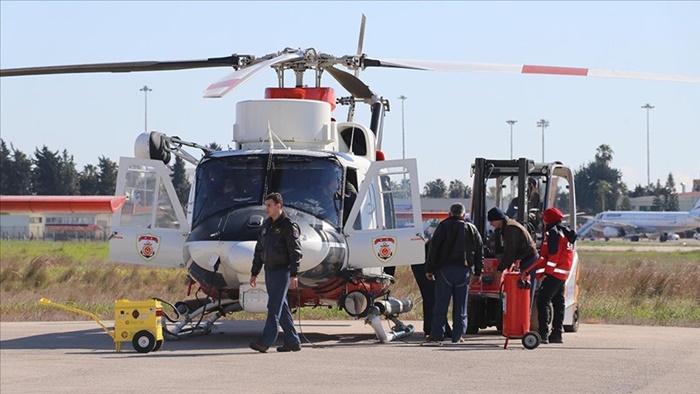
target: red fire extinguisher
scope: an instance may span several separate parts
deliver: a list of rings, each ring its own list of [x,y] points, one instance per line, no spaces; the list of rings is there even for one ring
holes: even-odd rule
[[[525,275],[523,275],[519,272],[505,272],[503,278],[501,296],[503,308],[503,318],[502,333],[506,338],[504,349],[507,348],[508,342],[510,338],[522,338],[522,344],[527,349],[533,349],[539,346],[541,342],[541,338],[538,332],[533,331],[529,331],[530,323],[530,283]]]

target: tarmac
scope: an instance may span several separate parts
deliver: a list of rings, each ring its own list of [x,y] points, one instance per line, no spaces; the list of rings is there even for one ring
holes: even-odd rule
[[[177,341],[167,341],[158,352],[136,353],[129,343],[124,343],[122,352],[116,353],[112,339],[94,321],[44,322],[0,322],[0,393],[82,392],[139,393],[153,390],[194,392],[295,393],[421,393],[430,392],[529,393],[593,392],[610,393],[696,393],[700,383],[700,329],[688,328],[583,324],[578,332],[564,334],[564,344],[543,344],[533,350],[526,350],[519,339],[512,339],[504,350],[504,338],[494,330],[484,330],[478,335],[467,335],[461,344],[446,343],[440,347],[423,347],[422,322],[409,322],[418,328],[411,337],[385,344],[379,343],[370,327],[361,321],[302,321],[299,330],[303,335],[301,352],[279,353],[272,348],[264,355],[247,347],[262,331],[262,321],[224,321],[217,324],[211,334]],[[104,322],[110,328],[114,322]]]

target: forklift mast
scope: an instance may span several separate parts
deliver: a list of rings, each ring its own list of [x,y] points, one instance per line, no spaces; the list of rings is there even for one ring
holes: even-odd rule
[[[487,206],[488,181],[494,179],[496,188],[494,197],[496,206],[503,206],[503,191],[506,179],[517,185],[515,205],[517,209],[514,219],[525,225],[528,221],[528,214],[533,210],[537,210],[539,220],[541,220],[541,212],[551,206],[556,206],[564,213],[566,221],[572,228],[576,228],[574,181],[572,171],[560,162],[536,163],[532,159],[520,158],[511,160],[476,158],[471,170],[474,179],[471,212],[471,218],[485,241],[487,237],[488,222],[486,217],[488,209],[492,208]],[[541,200],[541,206],[535,207],[528,206],[527,190],[528,178],[534,178],[543,185]],[[563,186],[567,189],[566,197],[563,201],[557,188]],[[539,232],[542,228],[535,226]]]

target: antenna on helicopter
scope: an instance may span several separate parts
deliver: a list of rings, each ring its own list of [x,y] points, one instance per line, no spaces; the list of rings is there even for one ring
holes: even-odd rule
[[[282,140],[278,135],[273,132],[270,123],[268,119],[267,126],[267,133],[270,151],[274,150],[274,139],[278,139],[277,140],[285,149],[289,150],[290,149]]]

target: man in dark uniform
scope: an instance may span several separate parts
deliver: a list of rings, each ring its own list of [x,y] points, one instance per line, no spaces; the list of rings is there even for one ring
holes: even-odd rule
[[[483,241],[478,231],[474,225],[465,221],[464,216],[465,210],[463,204],[455,203],[450,208],[450,216],[439,224],[431,240],[426,265],[426,276],[428,280],[435,280],[435,301],[432,326],[426,345],[440,345],[443,338],[450,297],[453,301],[453,313],[452,342],[457,343],[461,341],[461,337],[465,334],[467,325],[467,298],[472,266],[477,278],[481,276],[483,265]]]
[[[299,337],[295,328],[293,319],[287,299],[288,289],[296,289],[298,285],[297,274],[302,255],[299,226],[289,218],[282,209],[283,197],[278,193],[271,193],[266,196],[265,203],[268,217],[264,223],[256,244],[251,273],[250,284],[253,288],[257,286],[257,277],[264,264],[265,272],[265,282],[268,294],[268,313],[262,335],[256,342],[250,343],[249,347],[264,354],[277,339],[278,333],[278,325],[282,327],[284,334],[284,345],[276,348],[277,352],[288,352],[301,350]]]
[[[429,280],[426,278],[425,263],[421,263],[411,265],[411,269],[421,294],[423,314],[423,331],[426,338],[429,337],[433,319],[432,320],[435,301],[435,281]],[[452,337],[452,329],[446,319],[444,336],[448,337]],[[427,262],[429,252],[430,240],[425,245],[425,258]],[[387,267],[384,269],[385,273],[394,274],[387,272]],[[395,267],[391,267],[390,268],[395,269]]]

